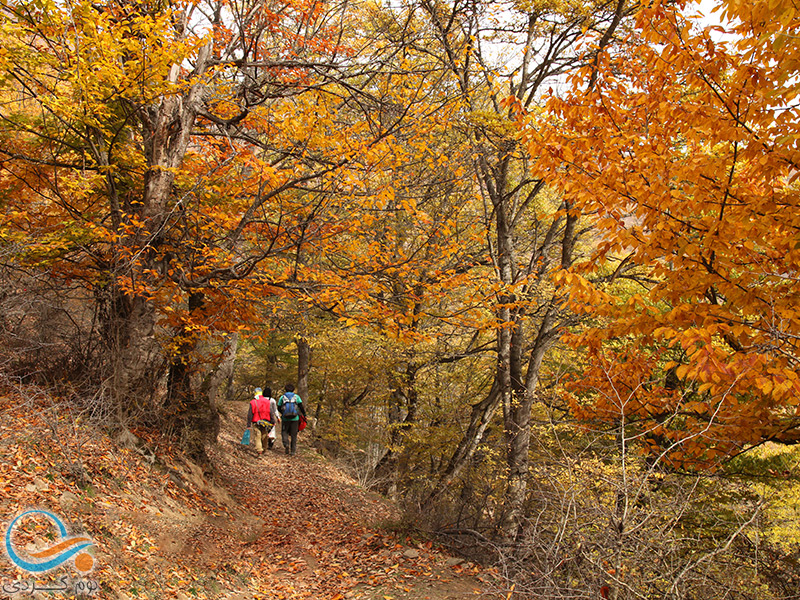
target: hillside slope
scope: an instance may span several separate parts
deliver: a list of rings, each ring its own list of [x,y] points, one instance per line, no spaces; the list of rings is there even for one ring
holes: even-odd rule
[[[73,582],[67,593],[40,590],[32,596],[46,598],[73,597],[80,581],[94,581],[100,588],[92,597],[115,600],[208,598],[232,600],[312,598],[316,599],[451,600],[498,597],[488,592],[489,576],[476,567],[440,553],[430,544],[417,543],[380,527],[397,519],[392,505],[364,491],[314,452],[301,434],[298,456],[289,458],[276,448],[259,457],[239,444],[246,404],[226,406],[219,443],[211,450],[214,478],[210,482],[196,465],[186,462],[165,439],[141,432],[112,441],[99,430],[85,425],[64,405],[58,406],[48,399],[34,399],[28,389],[24,398],[17,390],[0,398],[0,512],[4,535],[13,518],[28,509],[44,509],[58,516],[72,535],[83,531],[94,543],[94,569],[82,576],[70,560],[45,575],[37,577],[13,565],[8,556],[0,557],[0,597],[31,597],[32,586],[58,588],[54,583]],[[59,536],[52,523],[37,515],[23,518],[13,534],[13,545],[30,554],[53,545]]]

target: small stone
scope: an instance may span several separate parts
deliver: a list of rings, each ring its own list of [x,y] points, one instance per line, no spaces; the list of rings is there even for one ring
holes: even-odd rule
[[[70,492],[64,492],[59,498],[59,504],[63,510],[71,510],[79,501],[79,497],[74,494]]]
[[[458,566],[464,563],[464,559],[453,557],[451,557],[446,560],[446,565],[451,568],[454,567]]]
[[[414,549],[407,549],[403,554],[404,557],[411,559],[415,559],[419,557],[420,555],[419,551],[418,551]]]

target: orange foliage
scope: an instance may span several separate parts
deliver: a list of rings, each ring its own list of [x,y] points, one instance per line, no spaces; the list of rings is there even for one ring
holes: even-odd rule
[[[589,364],[576,391],[575,410],[583,417],[608,422],[636,422],[643,435],[680,462],[709,461],[769,439],[790,442],[800,441],[800,237],[800,145],[800,120],[797,109],[800,48],[791,41],[800,27],[800,13],[788,2],[723,3],[724,13],[733,19],[727,28],[700,27],[681,14],[681,6],[658,4],[639,11],[631,35],[597,60],[593,89],[585,89],[594,67],[586,67],[573,81],[573,91],[566,97],[549,99],[551,126],[524,124],[530,148],[541,155],[540,172],[558,185],[581,212],[593,214],[599,231],[595,253],[570,277],[577,307],[600,318],[599,324],[575,342],[589,347]],[[587,281],[633,281],[623,297],[609,297],[605,284],[593,288]]]

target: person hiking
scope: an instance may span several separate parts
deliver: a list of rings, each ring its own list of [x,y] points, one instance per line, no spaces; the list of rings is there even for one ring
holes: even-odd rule
[[[282,443],[285,454],[294,455],[296,451],[296,444],[299,427],[300,415],[306,416],[305,408],[301,398],[294,391],[294,385],[288,382],[285,386],[285,392],[278,400],[277,404],[278,410],[281,415],[281,429]]]
[[[254,393],[254,397],[250,402],[247,418],[248,427],[253,427],[253,436],[255,449],[258,454],[264,454],[263,443],[267,438],[271,429],[273,428],[273,421],[271,408],[271,404],[268,398],[264,396],[261,388],[255,388]],[[268,396],[271,395],[268,387]]]
[[[268,398],[270,405],[270,414],[273,426],[270,429],[268,436],[268,448],[272,450],[276,437],[276,430],[278,425],[281,421],[280,414],[277,407],[277,401],[272,395],[271,388],[266,388],[265,393],[265,397]]]

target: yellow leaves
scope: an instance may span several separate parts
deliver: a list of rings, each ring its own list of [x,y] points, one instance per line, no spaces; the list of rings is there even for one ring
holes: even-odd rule
[[[676,371],[676,375],[680,380],[686,379],[689,373],[690,366],[686,364],[677,367]]]
[[[516,137],[518,130],[513,121],[506,119],[499,115],[494,111],[473,111],[463,115],[463,118],[474,127],[480,128],[500,137]],[[519,100],[510,96],[504,102],[504,106],[519,105]]]
[[[684,404],[684,409],[688,412],[692,412],[697,413],[701,415],[705,415],[709,413],[710,409],[708,402],[688,402]]]
[[[665,361],[684,386],[709,406],[691,400],[684,408],[694,415],[719,405],[721,422],[743,424],[735,435],[750,438],[770,429],[761,422],[776,419],[787,406],[794,406],[797,374],[789,365],[798,360],[797,330],[795,306],[800,295],[798,259],[794,255],[794,232],[800,224],[800,202],[789,166],[796,153],[797,115],[782,109],[796,97],[797,80],[789,82],[800,58],[797,46],[785,43],[789,27],[796,28],[797,10],[784,1],[764,0],[754,5],[727,3],[728,10],[742,19],[738,49],[727,43],[711,44],[668,6],[655,7],[639,15],[640,40],[631,52],[609,57],[596,91],[603,104],[590,102],[583,87],[550,102],[551,114],[559,123],[548,128],[530,121],[523,136],[533,155],[546,157],[536,166],[585,213],[597,213],[603,236],[593,258],[592,273],[602,272],[616,252],[631,249],[631,262],[649,281],[647,293],[630,293],[624,302],[604,301],[583,290],[581,282],[563,277],[584,312],[611,320],[581,338],[596,348],[600,342],[617,345],[626,335],[644,346],[655,340],[664,344]],[[593,380],[610,398],[629,375],[607,367],[620,380]],[[583,160],[579,168],[568,168],[573,156],[563,151],[569,146]],[[748,112],[747,124],[738,119],[732,105]],[[708,80],[722,82],[722,88],[709,88]],[[638,364],[645,371],[655,367]]]
[[[556,285],[563,287],[575,309],[581,312],[586,312],[605,305],[610,305],[615,302],[614,298],[610,295],[591,284],[588,279],[577,273],[567,270],[560,270],[555,273],[553,279]]]

